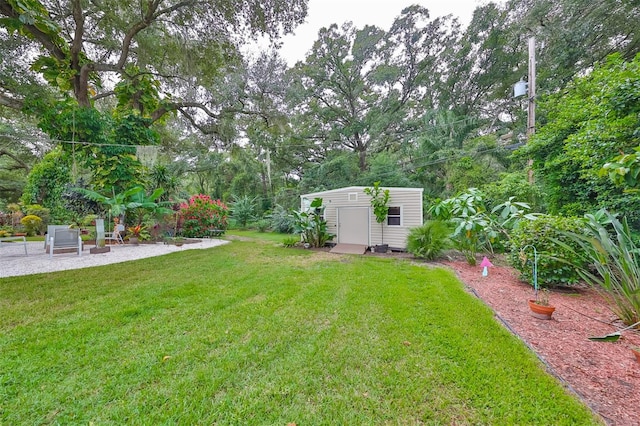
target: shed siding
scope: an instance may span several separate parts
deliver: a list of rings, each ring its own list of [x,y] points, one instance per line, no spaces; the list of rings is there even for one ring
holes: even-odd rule
[[[311,201],[318,197],[322,198],[325,209],[325,218],[327,222],[329,232],[337,236],[338,231],[337,222],[337,209],[341,207],[365,207],[369,208],[370,233],[369,238],[370,245],[386,243],[392,248],[405,249],[408,234],[411,228],[421,226],[423,222],[422,188],[382,188],[390,191],[389,207],[400,207],[402,218],[400,226],[388,226],[386,222],[381,225],[377,223],[371,207],[371,197],[364,193],[364,187],[349,187],[339,189],[302,195],[301,200],[307,199]],[[349,200],[349,193],[357,193],[357,201]],[[384,242],[382,239],[384,230]]]

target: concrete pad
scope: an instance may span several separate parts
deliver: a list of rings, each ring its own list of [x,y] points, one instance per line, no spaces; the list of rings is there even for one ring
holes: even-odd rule
[[[362,255],[366,253],[367,247],[366,245],[356,244],[345,244],[339,243],[330,250],[330,253],[345,254],[358,254]]]

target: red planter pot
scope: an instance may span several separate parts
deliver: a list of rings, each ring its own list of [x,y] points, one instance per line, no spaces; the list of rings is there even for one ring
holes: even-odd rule
[[[537,318],[546,320],[550,320],[553,312],[555,311],[555,307],[551,306],[545,306],[535,303],[535,300],[529,300],[528,302],[533,316]]]

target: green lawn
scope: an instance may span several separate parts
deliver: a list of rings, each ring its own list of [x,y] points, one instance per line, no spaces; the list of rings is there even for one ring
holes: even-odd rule
[[[292,236],[291,234],[284,234],[273,232],[259,232],[255,230],[242,230],[234,229],[232,230],[227,230],[223,238],[228,237],[238,236],[240,237],[257,239],[265,241],[270,241],[278,243],[282,243],[285,238]]]
[[[0,279],[0,424],[122,424],[285,425],[290,422],[302,425],[459,424],[598,424],[591,412],[542,369],[540,361],[495,321],[485,305],[467,294],[451,272],[413,265],[409,262],[371,257],[338,257],[328,254],[277,247],[273,242],[237,242],[207,250],[191,250],[155,258],[83,270]]]

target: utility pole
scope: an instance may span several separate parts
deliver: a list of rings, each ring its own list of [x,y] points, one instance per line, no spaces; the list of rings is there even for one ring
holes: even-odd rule
[[[535,37],[531,36],[528,41],[528,103],[527,126],[527,142],[529,141],[535,132],[535,106],[536,84],[536,69],[535,46]],[[533,159],[528,159],[528,181],[532,185],[535,181],[533,170]]]
[[[267,169],[267,176],[268,180],[269,190],[270,192],[272,190],[271,173],[271,164],[270,153],[270,149],[267,149],[266,155]]]
[[[536,69],[535,46],[535,37],[530,37],[528,41],[528,113],[527,136],[529,137],[535,133],[535,107],[536,85]]]

